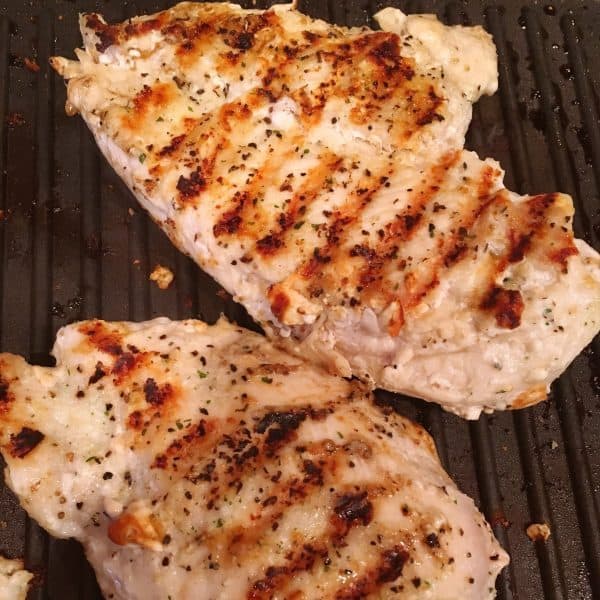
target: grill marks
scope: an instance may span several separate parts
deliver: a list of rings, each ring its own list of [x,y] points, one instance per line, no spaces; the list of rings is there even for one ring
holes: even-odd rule
[[[570,221],[571,216],[560,203],[558,194],[541,194],[519,204],[512,204],[501,194],[495,199],[494,206],[496,214],[503,216],[507,224],[506,238],[509,240],[505,252],[491,262],[487,287],[481,297],[479,307],[482,311],[491,313],[494,317],[497,325],[502,328],[513,329],[519,326],[525,305],[524,299],[518,290],[505,289],[494,282],[508,265],[520,262],[528,254],[536,254],[544,260],[556,264],[562,271],[566,270],[568,257],[577,254],[570,231],[565,225]]]
[[[376,592],[384,585],[396,581],[402,574],[404,565],[409,558],[409,553],[405,547],[401,545],[394,545],[380,553],[376,564],[368,569],[365,574],[359,577],[350,584],[339,589],[335,595],[335,600],[360,600]]]
[[[252,200],[248,192],[242,192],[236,191],[233,197],[233,207],[224,213],[222,215],[217,223],[213,227],[213,235],[217,238],[227,235],[232,235],[237,233],[242,222],[242,215],[246,206],[250,204]]]
[[[366,291],[361,295],[368,301],[377,302],[376,296],[384,296],[383,301],[387,303],[393,300],[394,295],[386,284],[383,272],[398,258],[401,253],[402,244],[414,237],[425,225],[423,218],[428,205],[437,194],[448,175],[448,171],[455,166],[460,156],[460,152],[456,151],[443,156],[438,164],[434,165],[425,179],[425,183],[411,195],[408,207],[402,212],[397,214],[395,219],[383,228],[384,234],[379,243],[373,248],[355,246],[350,252],[351,256],[361,256],[367,264],[360,270],[356,284]],[[391,326],[395,330],[403,325],[404,313],[401,308],[399,313]]]
[[[262,462],[262,468],[269,472],[270,485],[264,488],[264,493],[250,516],[252,527],[247,527],[246,523],[235,524],[214,534],[210,534],[204,537],[204,542],[213,554],[224,556],[239,556],[244,554],[247,548],[255,547],[265,536],[276,535],[280,520],[285,519],[285,512],[299,502],[304,501],[312,495],[327,494],[323,487],[334,480],[338,464],[339,447],[330,442],[325,450],[322,446],[308,449],[302,455],[300,472],[292,472],[293,476],[284,480],[280,469],[274,470],[274,462]],[[241,466],[236,463],[236,469],[227,468],[222,464],[217,466],[213,460],[209,477],[203,477],[204,481],[220,482],[220,489],[234,489],[239,494],[243,488],[242,473],[250,474],[256,465],[254,461]],[[326,540],[319,544],[323,549],[326,545]],[[292,571],[288,566],[285,573]],[[253,458],[259,455],[252,452]],[[269,584],[269,589],[273,589],[273,585]],[[259,584],[257,589],[265,586]]]
[[[296,268],[295,272],[281,282],[271,286],[267,293],[273,313],[284,323],[293,324],[294,315],[289,315],[288,309],[290,304],[289,289],[302,292],[314,298],[318,298],[327,290],[335,289],[340,273],[336,271],[345,262],[342,254],[346,239],[352,234],[352,226],[357,222],[365,208],[369,205],[375,195],[386,182],[394,166],[387,165],[381,172],[375,173],[366,170],[350,193],[345,204],[335,211],[325,214],[329,222],[325,226],[325,245],[313,248],[312,257]]]
[[[139,131],[143,131],[149,121],[153,122],[161,112],[166,109],[176,96],[176,89],[174,85],[169,83],[157,83],[152,86],[144,85],[133,99],[132,106],[122,117],[122,126],[134,132]]]
[[[172,19],[172,11],[162,12],[151,18],[147,18],[109,26],[95,13],[86,15],[86,26],[95,32],[99,40],[95,48],[102,54],[109,46],[159,30],[171,43],[179,44],[178,53],[182,59],[191,55],[193,59],[201,49],[200,42],[210,41],[218,34],[226,45],[243,53],[255,45],[257,32],[274,25],[278,22],[278,18],[271,10],[257,15],[253,14],[240,16],[231,15],[230,11],[223,11],[203,7],[203,22],[188,21],[187,15],[181,15],[182,18]]]
[[[308,32],[293,34],[281,28],[280,18],[272,11],[256,14],[236,15],[233,11],[219,7],[204,6],[173,9],[146,21],[109,26],[91,18],[89,26],[98,31],[110,30],[111,43],[157,30],[175,47],[183,73],[196,63],[201,54],[215,54],[218,58],[215,64],[228,63],[232,68],[218,71],[225,80],[237,83],[242,69],[244,76],[258,76],[262,84],[207,115],[203,128],[225,131],[240,142],[244,136],[244,126],[259,108],[286,96],[294,99],[300,108],[296,127],[285,132],[285,141],[267,140],[268,148],[278,156],[286,155],[282,149],[302,143],[310,129],[320,121],[325,106],[332,99],[355,124],[365,125],[388,115],[394,138],[402,145],[431,120],[444,118],[437,112],[445,101],[436,92],[429,79],[416,75],[412,61],[401,55],[398,35],[386,32],[360,33],[351,38],[312,34]],[[215,237],[246,236],[257,240],[255,250],[264,257],[271,256],[285,248],[286,234],[309,204],[319,196],[319,175],[326,167],[322,165],[315,175],[317,181],[303,184],[306,189],[294,195],[284,213],[272,215],[255,204],[259,196],[280,183],[271,173],[278,173],[272,157],[260,167],[258,174],[233,193],[213,228]],[[188,168],[176,180],[177,197],[181,207],[192,203],[210,187],[218,197],[222,190],[213,185],[215,164],[231,163],[231,156],[223,151],[232,147],[230,142],[218,143],[210,157],[203,161],[180,158],[184,140],[187,149],[198,154],[205,142],[199,134],[192,139],[186,126],[186,134],[177,135],[163,148],[154,152],[158,159],[182,163]],[[126,126],[139,129],[143,120],[160,116],[157,110],[194,91],[179,77],[174,82],[144,86],[134,99],[131,114],[124,117]],[[318,250],[307,271],[319,271],[318,264],[331,261]],[[325,151],[321,159],[335,170],[337,159]],[[156,190],[156,182],[150,179],[143,183],[149,194]],[[342,218],[329,229],[334,233],[344,226]],[[162,170],[157,164],[151,172],[158,178]],[[311,78],[311,86],[304,85],[307,70]],[[229,92],[228,83],[223,90],[224,100]],[[411,108],[407,111],[400,109],[405,104]],[[402,119],[392,117],[401,113]]]
[[[305,420],[319,420],[325,416],[323,411],[313,410],[310,406],[286,411],[271,411],[249,415],[241,422],[233,424],[217,420],[204,419],[196,426],[171,443],[165,453],[157,457],[154,463],[155,467],[168,469],[177,467],[177,463],[191,454],[190,446],[194,446],[194,456],[216,454],[219,460],[229,465],[228,475],[238,477],[249,465],[273,456],[277,451],[296,439],[296,432]],[[191,481],[204,479],[191,471],[187,476]],[[248,425],[249,421],[253,421],[254,425]]]
[[[499,174],[487,164],[463,192],[463,205],[454,219],[451,231],[437,237],[426,264],[413,269],[407,269],[406,243],[418,236],[431,235],[432,230],[425,216],[428,211],[432,215],[446,208],[435,200],[452,170],[456,168],[462,153],[452,152],[443,157],[424,178],[424,183],[412,193],[405,210],[398,213],[392,222],[383,227],[377,245],[358,244],[348,247],[346,240],[356,234],[361,214],[374,196],[393,174],[392,168],[383,175],[370,174],[368,183],[363,179],[353,191],[354,197],[347,205],[331,216],[326,245],[315,249],[312,259],[297,270],[312,298],[318,297],[322,291],[353,287],[358,291],[350,305],[367,303],[380,309],[395,301],[397,308],[388,325],[390,335],[398,335],[405,320],[405,315],[421,301],[439,284],[442,271],[450,269],[466,256],[467,245],[464,240],[493,198],[490,192]],[[269,297],[274,314],[281,320],[290,304],[285,285],[280,284],[272,287]],[[389,278],[397,269],[405,270],[404,285],[396,292]],[[294,289],[302,288],[295,277],[287,279]],[[354,259],[351,278],[347,273],[349,269],[345,262]],[[365,266],[356,267],[356,260],[361,261]]]
[[[80,325],[78,329],[80,333],[87,337],[89,343],[92,347],[110,355],[117,356],[123,353],[123,339],[120,333],[115,330],[110,330],[104,322],[97,320],[86,322]]]
[[[141,352],[133,346],[128,345],[125,351],[123,347],[123,338],[119,332],[111,329],[102,321],[88,321],[80,325],[78,329],[81,334],[87,337],[87,342],[95,349],[112,356],[114,360],[112,367],[108,367],[101,361],[97,362],[95,368],[88,381],[89,385],[94,384],[110,372],[114,377],[114,385],[119,385],[134,374],[140,366],[148,360],[148,353]]]
[[[164,146],[158,153],[158,157],[162,158],[164,157],[171,156],[176,153],[186,138],[186,134],[185,133],[173,137],[168,145]]]
[[[345,242],[351,234],[353,225],[357,223],[362,213],[371,202],[377,193],[387,181],[393,169],[393,165],[387,165],[377,173],[373,173],[367,170],[360,178],[345,204],[330,215],[326,231],[326,244],[319,248],[315,248],[312,258],[298,269],[298,273],[306,280],[313,280],[312,292],[313,298],[318,296],[318,290],[315,286],[315,281],[323,278],[326,265],[328,273],[338,260],[342,258],[341,253]]]
[[[311,204],[326,190],[329,179],[334,172],[341,167],[343,160],[330,152],[326,152],[319,158],[319,163],[308,172],[299,190],[293,194],[285,212],[280,213],[276,220],[276,226],[265,236],[257,241],[256,250],[263,258],[272,256],[285,248],[286,233],[295,225],[301,224],[299,220],[303,217]],[[281,187],[286,188],[292,184],[285,182]],[[251,256],[249,251],[246,256]]]
[[[414,71],[409,61],[400,55],[397,35],[383,32],[362,34],[349,42],[315,36],[307,46],[292,39],[278,27],[274,27],[269,48],[275,48],[270,57],[272,64],[263,71],[262,86],[254,89],[241,101],[236,101],[236,109],[228,112],[224,128],[233,132],[238,140],[243,137],[238,130],[239,125],[250,117],[249,110],[258,108],[252,96],[271,103],[286,95],[294,99],[300,107],[302,125],[285,133],[283,142],[274,140],[274,136],[267,139],[268,151],[283,154],[283,149],[301,145],[309,129],[320,120],[322,111],[329,99],[336,97],[344,100],[351,96],[355,105],[353,109],[354,120],[364,124],[393,97],[404,97],[415,109],[409,112],[409,121],[403,139],[403,143],[419,129],[423,110],[432,111],[442,103],[431,86],[416,81],[409,92],[403,88],[414,78]],[[318,182],[302,184],[308,189],[295,194],[285,212],[281,214],[263,215],[262,226],[256,226],[256,213],[247,210],[256,200],[257,177],[264,179],[266,171],[274,171],[271,159],[258,168],[259,174],[243,189],[239,189],[233,194],[228,207],[220,216],[213,229],[216,237],[248,235],[255,231],[258,239],[256,249],[262,256],[271,256],[285,247],[283,235],[302,214],[303,206],[310,204],[319,194]],[[309,89],[299,85],[303,80],[302,67],[318,61],[319,86],[314,85]],[[338,167],[338,159],[325,151],[319,160],[334,169]],[[364,68],[354,70],[358,64],[368,65],[367,73],[371,79],[368,88],[364,90]],[[263,192],[280,184],[273,179],[262,184]],[[261,57],[253,56],[247,58],[249,65],[254,65]],[[289,50],[281,52],[278,44]],[[247,222],[253,222],[254,226],[246,227]]]
[[[202,534],[203,543],[212,556],[218,556],[222,567],[233,568],[236,558],[244,556],[261,541],[267,545],[277,538],[280,523],[298,502],[328,504],[330,515],[324,522],[315,539],[304,545],[301,540],[284,550],[283,564],[266,566],[263,577],[249,584],[247,599],[269,598],[274,591],[287,590],[298,574],[328,565],[330,553],[344,546],[346,537],[352,529],[367,527],[371,522],[374,511],[369,486],[341,490],[332,496],[329,487],[335,485],[338,469],[348,468],[345,461],[356,452],[355,445],[340,446],[329,440],[302,444],[300,430],[304,423],[330,418],[343,400],[316,410],[310,406],[245,414],[240,421],[215,422],[200,439],[192,440],[189,435],[180,438],[155,460],[154,467],[170,469],[183,473],[184,464],[190,465],[185,477],[185,496],[189,501],[206,503],[206,511],[219,511],[222,504],[233,503],[240,494],[259,494],[250,505],[250,513],[232,521],[221,522],[214,531],[210,526]],[[400,558],[391,554],[381,561],[379,586],[401,571]],[[200,495],[189,484],[204,485]],[[245,485],[252,485],[252,491],[245,492]],[[205,457],[200,463],[193,459],[199,456]],[[283,470],[289,475],[286,479],[281,478]],[[363,453],[365,460],[372,455]]]
[[[294,586],[294,581],[298,574],[305,572],[310,572],[315,568],[320,569],[331,564],[330,554],[336,552],[336,548],[344,547],[346,536],[352,527],[367,527],[371,520],[373,509],[366,492],[344,494],[337,497],[332,508],[332,513],[329,523],[318,537],[296,549],[289,550],[285,556],[286,562],[282,564],[269,566],[265,569],[264,577],[252,583],[249,588],[246,597],[250,600],[258,600],[272,598],[274,592],[283,592]]]
[[[493,285],[482,301],[480,306],[482,310],[493,312],[497,325],[502,328],[513,329],[520,325],[520,320],[524,307],[524,303],[521,294],[518,290],[509,290]]]
[[[472,255],[478,257],[480,278],[476,291],[468,300],[474,308],[493,315],[498,326],[511,329],[519,326],[525,303],[519,291],[503,289],[494,282],[510,264],[519,262],[531,253],[565,271],[569,257],[577,252],[569,229],[561,224],[569,221],[568,211],[556,205],[556,194],[536,196],[523,203],[512,204],[505,191],[495,192],[501,174],[494,166],[483,164],[474,177],[467,163],[459,164],[462,153],[454,152],[445,156],[429,172],[420,188],[412,192],[405,209],[379,231],[379,242],[372,246],[367,243],[348,245],[345,241],[357,235],[359,217],[377,188],[359,184],[353,191],[354,199],[336,213],[330,214],[325,245],[314,249],[313,257],[283,282],[270,287],[269,297],[274,315],[282,322],[292,324],[290,289],[316,299],[322,294],[354,287],[358,293],[350,298],[350,305],[367,304],[379,310],[391,305],[395,307],[388,323],[388,332],[393,336],[398,335],[411,310],[419,305],[461,261]],[[495,221],[494,227],[507,228],[500,238],[509,240],[506,250],[498,256],[487,253],[487,229]],[[460,205],[445,206],[437,200],[440,191],[460,194]],[[421,252],[412,263],[407,244],[412,240],[422,239]],[[437,230],[434,222],[443,210],[450,220],[442,220],[442,228]],[[393,279],[398,276],[398,270],[403,272],[401,284],[394,289]],[[452,181],[461,180],[461,184],[447,183],[452,172]],[[357,268],[356,261],[365,265]]]
[[[346,455],[357,451],[352,444],[342,447],[330,441],[295,446],[297,469],[286,468],[286,452],[296,440],[296,431],[308,420],[328,418],[336,408],[332,406],[318,411],[309,407],[255,414],[228,428],[209,450],[208,442],[200,451],[206,458],[201,464],[195,463],[185,479],[193,483],[204,482],[209,489],[207,510],[218,510],[226,495],[229,500],[243,492],[245,477],[250,479],[256,474],[263,474],[266,478],[260,485],[260,493],[249,516],[251,527],[243,520],[203,534],[203,542],[212,556],[219,556],[221,564],[227,568],[262,540],[267,545],[275,542],[280,521],[286,519],[286,512],[298,502],[310,503],[314,495],[330,496],[330,516],[317,536],[308,543],[299,543],[284,551],[284,562],[266,567],[263,576],[250,584],[246,597],[255,600],[272,597],[275,592],[293,592],[295,578],[301,573],[329,565],[331,553],[344,546],[347,535],[352,529],[367,527],[373,518],[374,509],[368,487],[343,490],[331,497],[327,487],[334,485],[338,468],[345,468]],[[401,546],[396,544],[382,551],[375,564],[366,571],[363,584],[373,591],[400,576],[409,553]],[[282,481],[282,469],[294,475]],[[215,435],[222,427],[215,427]],[[196,496],[191,489],[189,497]],[[208,497],[202,494],[203,502]],[[365,459],[371,455],[363,453]]]
[[[246,595],[249,600],[271,599],[276,592],[285,593],[287,598],[296,588],[295,580],[301,572],[311,572],[315,569],[321,570],[332,563],[331,556],[339,555],[339,549],[344,547],[346,543],[345,538],[351,529],[366,527],[370,524],[373,513],[373,507],[367,490],[339,494],[333,501],[331,519],[319,537],[295,550],[291,550],[285,555],[286,563],[269,566],[265,569],[263,578],[257,580],[250,585]],[[403,568],[410,556],[407,547],[401,543],[393,543],[380,551],[376,559],[368,566],[354,571],[358,576],[346,585],[340,583],[334,571],[330,583],[333,589],[328,589],[327,597],[346,600],[363,598],[378,591],[384,586],[395,581],[402,576]]]
[[[405,281],[405,287],[400,298],[405,313],[415,307],[434,289],[439,285],[443,272],[451,269],[467,256],[468,246],[466,240],[475,224],[492,201],[493,197],[490,193],[497,176],[494,168],[485,165],[470,190],[465,190],[463,198],[464,204],[458,212],[458,217],[452,225],[452,229],[444,235],[436,234],[435,254],[429,257],[426,267],[420,266],[407,274]],[[424,220],[422,226],[423,230],[425,226]]]
[[[289,142],[285,142],[275,148],[275,152],[268,156],[245,187],[235,192],[229,203],[230,208],[223,213],[213,227],[213,233],[216,238],[231,236],[251,236],[254,232],[263,230],[268,216],[262,206],[266,192],[278,183],[280,170],[290,157]]]
[[[255,427],[255,431],[260,434],[266,433],[265,443],[269,453],[275,451],[276,449],[292,439],[296,431],[308,415],[306,411],[289,411],[287,412],[270,412],[265,415]]]
[[[263,578],[254,582],[251,586],[246,595],[247,600],[268,600],[272,598],[275,591],[287,589],[288,585],[293,581],[296,574],[306,571],[311,571],[317,562],[318,568],[322,568],[322,565],[327,564],[328,556],[327,549],[313,543],[303,545],[299,550],[290,552],[288,561],[285,565],[271,566],[266,569]],[[286,597],[292,598],[293,596],[287,595]]]
[[[212,434],[217,430],[217,422],[214,420],[201,419],[199,423],[189,428],[184,435],[170,443],[164,452],[157,455],[150,468],[169,469],[173,471],[178,471],[180,463],[196,456],[201,455],[204,449],[210,448],[211,444],[214,440]]]
[[[194,15],[180,17],[162,31],[168,35],[171,42],[177,45],[176,55],[182,66],[186,67],[194,64],[202,54],[208,51],[220,51],[224,60],[219,63],[223,66],[234,65],[254,52],[258,52],[273,35],[272,29],[278,27],[279,19],[273,11],[266,11],[260,14],[234,15],[230,10],[219,7],[200,7],[198,12],[199,22]]]

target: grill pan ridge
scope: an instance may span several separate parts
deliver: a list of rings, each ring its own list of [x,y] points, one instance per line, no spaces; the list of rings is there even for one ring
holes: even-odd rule
[[[5,0],[0,6],[0,350],[21,354],[36,364],[53,364],[49,352],[56,332],[63,324],[85,318],[142,320],[162,315],[174,318],[198,317],[213,323],[221,313],[245,326],[256,329],[244,310],[221,291],[218,285],[176,250],[139,207],[120,180],[101,157],[83,122],[64,115],[65,88],[47,64],[53,54],[69,56],[80,43],[76,14],[94,9],[113,21],[166,8],[172,1],[66,0]],[[479,505],[513,560],[497,580],[500,600],[586,600],[600,597],[600,338],[596,338],[553,387],[549,401],[523,411],[499,413],[468,423],[432,405],[382,391],[377,398],[424,425],[435,438],[442,462],[459,487]],[[506,171],[507,187],[523,194],[559,190],[573,195],[576,207],[575,233],[600,250],[600,4],[599,0],[487,1],[390,0],[300,0],[301,11],[343,25],[374,25],[371,16],[386,5],[396,6],[407,12],[434,12],[446,23],[482,24],[494,37],[498,52],[500,79],[499,93],[476,104],[466,147],[499,160]],[[11,492],[0,481],[0,554],[23,558],[35,575],[30,600],[100,600],[93,573],[76,542],[51,539],[26,515]],[[175,272],[175,284],[163,292],[147,279],[156,263],[168,266]],[[553,532],[547,543],[529,541],[524,530],[532,522],[546,522]],[[274,2],[259,0],[251,5],[264,9]]]

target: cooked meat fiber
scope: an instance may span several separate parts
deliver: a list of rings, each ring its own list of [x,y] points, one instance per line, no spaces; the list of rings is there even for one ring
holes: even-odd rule
[[[78,61],[55,58],[52,65],[68,80],[68,111],[81,113],[110,163],[173,242],[223,285],[269,333],[289,349],[345,376],[354,374],[378,386],[434,401],[464,417],[475,418],[484,410],[522,407],[544,399],[550,384],[598,331],[600,318],[600,260],[597,252],[572,236],[572,200],[559,193],[520,197],[504,188],[500,165],[462,149],[473,102],[497,88],[496,52],[490,36],[478,27],[445,27],[432,16],[409,16],[389,7],[376,15],[383,31],[341,28],[307,17],[285,5],[247,12],[232,4],[183,4],[164,12],[111,26],[95,13],[80,17],[85,48],[77,51]]]
[[[106,598],[125,600],[270,599],[432,598],[450,600],[478,600],[494,597],[494,579],[509,560],[471,500],[459,491],[441,467],[432,440],[424,430],[404,418],[378,410],[364,387],[320,370],[273,347],[266,338],[221,321],[212,327],[198,321],[172,322],[164,318],[140,324],[88,321],[62,328],[54,348],[56,368],[31,367],[19,356],[0,354],[0,448],[7,463],[6,480],[30,515],[53,535],[81,540]]]

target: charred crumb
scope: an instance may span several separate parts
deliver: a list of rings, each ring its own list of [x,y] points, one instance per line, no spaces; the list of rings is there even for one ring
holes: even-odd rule
[[[96,383],[108,373],[104,369],[103,363],[99,361],[96,364],[94,373],[90,377],[88,381],[89,385],[92,385]]]
[[[11,455],[16,458],[23,458],[36,448],[43,440],[45,438],[44,434],[39,431],[24,426],[17,435],[11,433],[9,445],[9,451]]]
[[[199,195],[206,187],[206,181],[199,166],[198,168],[190,173],[188,177],[180,176],[176,185],[176,189],[180,192],[180,197],[184,200],[189,200]]]
[[[112,368],[111,373],[116,376],[120,379],[124,377],[132,371],[133,371],[138,363],[138,358],[139,354],[135,355],[130,352],[125,352],[119,355]]]
[[[94,13],[86,15],[86,25],[89,29],[93,30],[99,40],[95,45],[98,52],[103,53],[112,45],[118,42],[118,30],[116,26],[112,26],[105,23],[100,19],[99,15]]]
[[[392,582],[402,575],[403,568],[410,555],[404,547],[397,545],[385,551],[381,554],[380,564],[378,568],[377,579],[377,583],[387,583]]]
[[[365,491],[357,493],[349,493],[339,496],[334,507],[334,514],[341,523],[348,527],[355,525],[368,525],[372,519],[373,515],[373,506],[368,497],[368,492]]]
[[[489,311],[493,313],[495,317],[497,325],[502,328],[513,329],[519,326],[521,321],[521,315],[524,309],[524,302],[520,292],[517,290],[509,290],[496,286],[492,286],[480,304],[480,308],[485,311]]]
[[[288,412],[272,412],[268,413],[259,421],[255,427],[255,431],[260,434],[267,433],[265,442],[268,446],[276,446],[289,439],[300,426],[307,417],[306,411],[290,411]]]
[[[171,384],[167,382],[159,386],[153,378],[146,378],[143,389],[145,397],[147,403],[154,406],[160,406],[173,395],[173,390]]]

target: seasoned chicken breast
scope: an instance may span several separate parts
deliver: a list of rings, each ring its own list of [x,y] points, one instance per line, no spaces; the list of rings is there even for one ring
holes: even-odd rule
[[[0,555],[0,600],[26,600],[29,584],[33,577],[33,574],[26,571],[22,560],[18,559],[7,559]]]
[[[465,417],[475,418],[484,410],[522,407],[545,399],[548,387],[598,331],[600,319],[600,258],[595,251],[572,236],[572,200],[558,193],[521,197],[505,189],[499,164],[462,149],[474,100],[497,89],[496,50],[489,35],[478,27],[446,27],[430,16],[407,16],[391,7],[376,15],[384,31],[342,28],[309,18],[287,6],[246,11],[233,4],[182,3],[165,12],[109,26],[97,13],[80,17],[85,48],[77,51],[77,61],[53,58],[53,65],[68,81],[68,111],[81,113],[106,157],[138,199],[179,248],[219,281],[281,345],[345,376],[356,375],[376,386],[431,400]]]
[[[268,599],[435,598],[439,600],[480,600],[494,597],[494,579],[509,560],[471,500],[460,492],[442,469],[431,438],[422,428],[399,416],[380,411],[362,386],[330,375],[273,347],[264,337],[221,321],[212,327],[198,321],[173,322],[163,318],[140,324],[89,321],[67,326],[60,331],[54,349],[56,368],[32,367],[16,355],[0,354],[0,448],[7,463],[6,480],[30,515],[55,536],[81,540],[106,598],[122,600]]]

